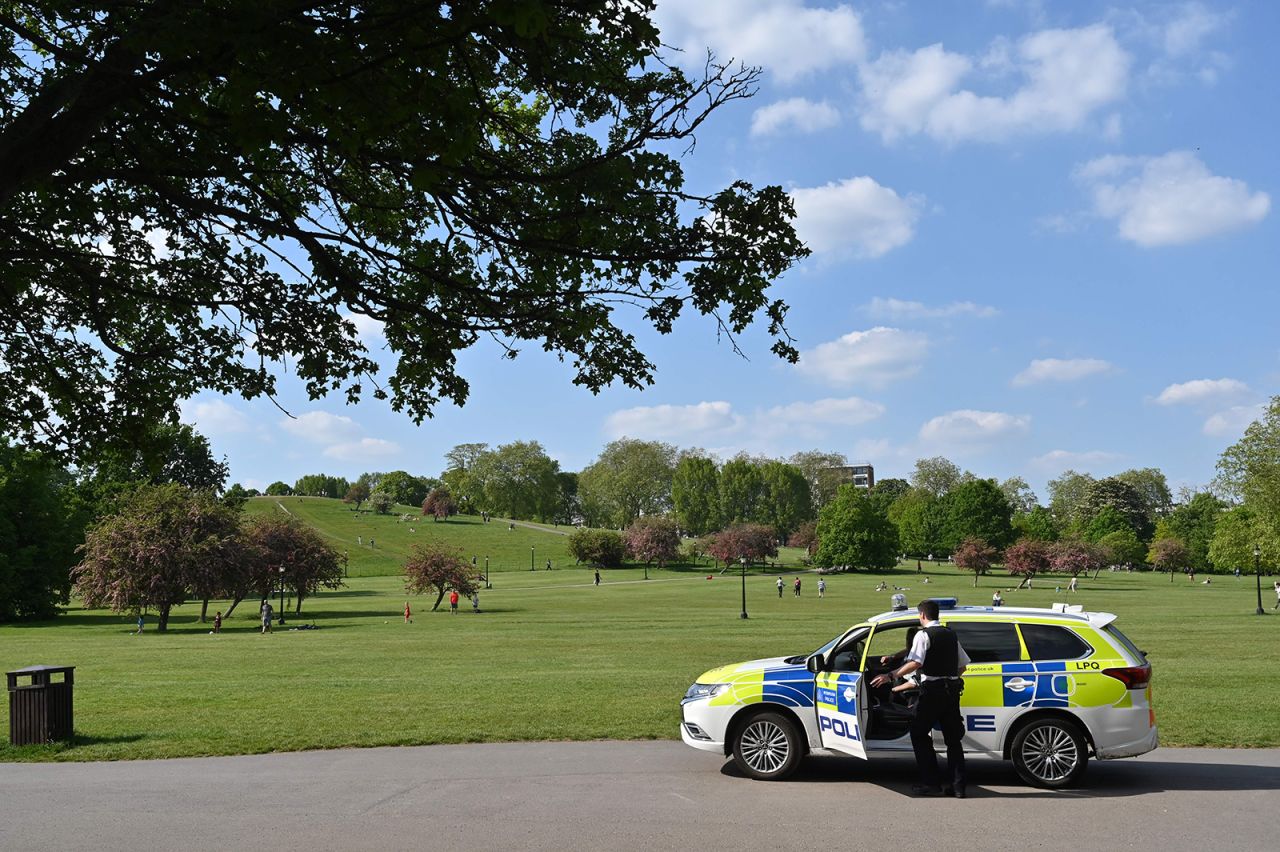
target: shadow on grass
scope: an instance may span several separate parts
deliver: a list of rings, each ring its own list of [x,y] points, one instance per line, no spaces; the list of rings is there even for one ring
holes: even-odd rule
[[[0,744],[0,762],[22,762],[45,761],[59,754],[65,754],[79,747],[99,745],[111,745],[137,742],[146,738],[146,734],[93,735],[80,733],[76,733],[70,741],[34,745],[18,746]]]
[[[1146,760],[1092,761],[1078,788],[1047,790],[1025,786],[1009,762],[970,757],[966,762],[969,798],[999,797],[1025,799],[1085,799],[1133,797],[1168,791],[1204,792],[1219,791],[1280,791],[1280,766]],[[809,757],[786,783],[806,784],[869,783],[910,796],[910,787],[918,781],[914,758],[907,752],[901,757],[876,759],[871,761],[835,756]],[[723,775],[745,778],[731,759],[720,769]],[[990,791],[986,786],[1017,787],[1010,791]]]

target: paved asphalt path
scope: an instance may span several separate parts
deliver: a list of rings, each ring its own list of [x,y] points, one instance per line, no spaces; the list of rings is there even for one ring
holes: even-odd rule
[[[797,778],[784,783],[753,782],[738,776],[729,762],[670,741],[496,744],[322,751],[237,757],[83,764],[0,764],[0,850],[317,850],[321,849],[604,850],[866,850],[1032,849],[1253,850],[1280,849],[1280,750],[1162,749],[1140,759],[1091,764],[1083,789],[1049,793],[1021,786],[1006,763],[972,760],[970,799],[914,799],[905,794],[914,774],[909,758],[865,762],[839,757],[810,758]]]

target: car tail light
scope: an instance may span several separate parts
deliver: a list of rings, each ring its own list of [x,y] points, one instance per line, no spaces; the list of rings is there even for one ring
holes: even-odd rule
[[[1152,671],[1149,663],[1142,666],[1104,669],[1103,674],[1117,679],[1123,682],[1128,690],[1139,689],[1145,689],[1150,681]]]

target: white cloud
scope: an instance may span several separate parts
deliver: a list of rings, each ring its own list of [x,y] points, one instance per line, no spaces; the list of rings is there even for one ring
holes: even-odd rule
[[[1091,192],[1096,212],[1103,217],[1117,220],[1121,237],[1144,247],[1180,244],[1247,227],[1261,221],[1269,212],[1270,200],[1266,192],[1254,192],[1241,180],[1213,175],[1191,151],[1174,151],[1158,157],[1105,156],[1091,161],[1076,169],[1076,177]]]
[[[659,27],[663,43],[682,51],[674,60],[692,69],[702,69],[708,47],[715,52],[717,61],[733,61],[763,66],[784,82],[824,69],[861,60],[866,55],[865,39],[859,15],[846,4],[829,9],[809,8],[799,0],[664,0],[656,8],[654,19]]]
[[[730,403],[723,401],[706,401],[689,405],[662,405],[635,407],[614,412],[605,420],[605,431],[611,438],[628,437],[692,444],[730,445],[735,442],[762,449],[769,442],[787,438],[819,438],[826,435],[832,426],[847,427],[859,425],[882,416],[885,410],[883,405],[857,397],[848,397],[791,403],[745,413],[736,412]]]
[[[839,121],[839,112],[825,101],[814,102],[802,97],[797,97],[769,104],[755,111],[752,117],[751,136],[765,136],[788,130],[793,130],[800,133],[811,133],[835,126]]]
[[[191,425],[204,435],[244,433],[250,429],[250,420],[244,413],[224,400],[216,399],[202,402],[192,402],[188,400],[181,405],[181,420]]]
[[[1070,451],[1057,449],[1031,459],[1031,465],[1045,471],[1058,472],[1070,469],[1089,471],[1112,465],[1123,457],[1119,454],[1102,450],[1080,451]]]
[[[635,407],[614,412],[606,419],[605,430],[613,438],[626,436],[651,440],[672,440],[733,430],[740,424],[741,418],[733,412],[731,404],[725,401],[705,401],[690,405],[665,405]]]
[[[1234,438],[1242,435],[1249,425],[1263,416],[1267,406],[1261,404],[1253,405],[1237,405],[1211,415],[1205,422],[1203,426],[1203,432],[1209,436]]]
[[[808,402],[798,402],[771,408],[764,412],[762,420],[787,428],[813,423],[836,425],[858,425],[880,417],[886,409],[882,404],[855,397],[843,398],[829,398]]]
[[[919,430],[919,438],[928,444],[938,446],[949,446],[983,444],[1011,437],[1028,432],[1031,417],[1024,415],[1014,415],[1002,412],[971,410],[966,409],[953,411],[933,418],[925,423]]]
[[[1075,381],[1089,376],[1111,371],[1114,367],[1108,362],[1101,359],[1050,359],[1034,359],[1029,366],[1015,376],[1012,381],[1013,386],[1023,386],[1046,381]]]
[[[1223,405],[1251,395],[1251,389],[1244,383],[1235,379],[1223,378],[1214,380],[1210,379],[1202,379],[1168,385],[1154,400],[1161,405]]]
[[[326,447],[323,451],[324,456],[342,461],[353,462],[364,462],[380,460],[399,454],[401,449],[399,445],[393,442],[381,439],[365,437],[358,440],[336,443]]]
[[[866,311],[875,318],[899,320],[943,319],[964,316],[987,318],[996,316],[1000,313],[996,308],[967,301],[950,303],[946,305],[930,306],[918,301],[908,301],[892,298],[874,297],[865,307]]]
[[[843,386],[861,384],[879,388],[913,375],[918,372],[928,351],[929,339],[925,334],[881,326],[864,331],[855,331],[802,353],[797,368],[801,373],[830,384]]]
[[[912,51],[889,51],[859,68],[862,95],[862,126],[890,143],[903,136],[922,134],[950,143],[974,140],[997,141],[1024,134],[1078,129],[1099,109],[1120,99],[1127,88],[1130,60],[1107,25],[1098,24],[1078,29],[1041,30],[1020,39],[1010,52],[1002,42],[980,59],[948,51],[939,43]],[[981,94],[960,87],[962,80],[977,70],[1019,74],[1020,86],[1007,95]]]
[[[362,431],[358,424],[348,416],[336,415],[321,411],[313,411],[280,421],[280,427],[293,436],[319,444],[334,444],[351,441],[358,438]]]
[[[1232,17],[1232,13],[1214,11],[1197,2],[1189,2],[1177,7],[1174,15],[1165,22],[1161,33],[1163,50],[1171,57],[1180,57],[1194,54],[1199,52],[1204,41],[1210,36],[1227,25]]]
[[[870,177],[860,176],[812,188],[795,189],[791,194],[796,210],[795,226],[800,237],[810,249],[819,254],[875,258],[903,245],[913,238],[915,224],[920,214],[921,200],[915,197],[902,198],[892,189],[881,185]]]

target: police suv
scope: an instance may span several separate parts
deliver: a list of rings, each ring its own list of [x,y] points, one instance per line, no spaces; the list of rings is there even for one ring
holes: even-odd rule
[[[950,598],[938,599],[941,623],[953,630],[972,661],[965,673],[961,710],[964,717],[966,753],[1012,760],[1020,776],[1031,785],[1049,788],[1070,786],[1082,776],[1089,758],[1110,759],[1141,755],[1157,747],[1158,737],[1151,697],[1151,667],[1145,656],[1115,625],[1116,615],[1058,605],[1051,609],[959,606]],[[895,611],[870,618],[808,655],[753,661],[714,669],[700,676],[682,699],[681,739],[691,747],[732,756],[739,769],[752,778],[777,781],[791,775],[808,752],[837,752],[864,758],[912,752],[909,734],[911,692],[869,687],[872,678],[897,666],[880,661],[907,648],[919,624],[916,612]],[[940,731],[934,731],[935,746],[943,748]]]

